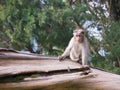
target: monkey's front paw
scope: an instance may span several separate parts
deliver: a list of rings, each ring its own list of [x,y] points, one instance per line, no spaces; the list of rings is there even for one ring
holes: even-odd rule
[[[65,58],[66,57],[60,56],[58,57],[59,61],[63,61]]]
[[[82,65],[83,68],[90,68],[89,65]]]

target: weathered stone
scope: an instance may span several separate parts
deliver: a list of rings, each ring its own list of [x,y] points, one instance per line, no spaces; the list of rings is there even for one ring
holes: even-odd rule
[[[70,60],[69,59],[61,62],[58,59],[57,61],[57,57],[50,57],[41,55],[31,54],[25,54],[17,52],[3,52],[2,50],[0,57],[0,80],[8,79],[8,82],[7,80],[4,82],[0,81],[0,90],[120,90],[120,86],[119,88],[120,82],[120,75],[118,75],[95,69],[87,67],[84,67],[77,63]],[[17,81],[11,80],[15,78],[18,79],[20,79],[20,82],[19,80]]]

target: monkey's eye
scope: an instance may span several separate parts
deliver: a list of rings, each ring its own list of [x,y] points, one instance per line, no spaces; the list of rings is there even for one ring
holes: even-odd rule
[[[80,33],[84,35],[84,32],[82,32]]]

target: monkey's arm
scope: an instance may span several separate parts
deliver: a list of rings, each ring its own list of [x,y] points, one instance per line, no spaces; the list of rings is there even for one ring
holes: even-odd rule
[[[74,38],[72,38],[69,43],[63,54],[60,56],[59,55],[59,60],[63,60],[64,59],[71,54],[70,53],[70,52],[74,42],[74,39],[73,41]]]
[[[88,61],[90,52],[88,43],[87,38],[86,40],[83,46],[84,46],[82,49],[82,65],[88,65]]]

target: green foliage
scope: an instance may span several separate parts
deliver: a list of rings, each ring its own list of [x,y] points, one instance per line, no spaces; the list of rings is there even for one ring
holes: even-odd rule
[[[72,8],[67,4],[61,0],[55,1],[57,0],[47,0],[49,1],[44,0],[44,3],[43,3],[39,0],[34,0],[36,1],[30,0],[8,0],[10,1],[5,0],[4,2],[6,3],[2,4],[2,2],[0,5],[2,6],[0,11],[1,15],[0,19],[2,22],[4,28],[3,28],[5,32],[4,32],[7,37],[9,37],[10,41],[11,42],[14,49],[20,50],[24,48],[28,48],[29,47],[29,43],[32,37],[35,37],[40,45],[42,45],[46,50],[52,54],[53,50],[53,47],[56,46],[59,48],[62,48],[66,46],[69,40],[72,35],[72,32],[75,26],[75,24],[71,22],[71,18],[72,18],[78,22],[83,20],[87,17],[84,16],[86,15],[85,12],[87,9],[85,5],[84,4],[80,6],[76,6],[75,9]],[[63,43],[61,45],[61,42],[65,42]]]
[[[91,64],[92,62],[92,66],[96,67],[96,68],[104,70],[110,72],[118,74],[120,74],[120,68],[116,67],[114,67],[110,61],[111,60],[105,60],[105,58],[100,56],[96,56],[98,57],[93,57],[92,60]]]
[[[120,32],[120,22],[118,22],[114,23],[116,22],[112,23],[111,25],[106,32],[107,34],[107,36],[105,36],[105,40],[104,41],[106,50],[111,53],[107,55],[108,58],[113,61],[117,61],[118,60],[119,62],[120,58],[120,45],[119,47],[120,43],[120,38],[119,40]]]
[[[32,10],[31,6],[37,2],[35,2],[31,3],[27,0],[24,2],[24,0],[8,0],[10,1],[6,1],[4,8],[1,12],[2,13],[4,17],[1,18],[2,22],[3,20],[4,30],[5,32],[10,39],[10,41],[13,45],[13,47],[17,47],[18,48],[14,48],[19,50],[25,47],[29,42],[32,36],[32,32],[34,28],[35,30],[35,18],[33,14],[34,14],[33,10]],[[29,7],[27,5],[28,3]]]

